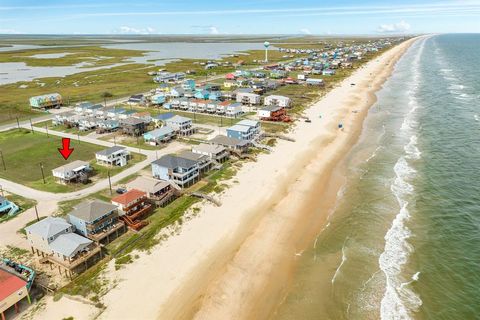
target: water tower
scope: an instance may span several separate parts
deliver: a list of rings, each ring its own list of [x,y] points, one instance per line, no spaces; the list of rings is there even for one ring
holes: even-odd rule
[[[268,48],[270,45],[271,44],[267,41],[264,42],[265,52],[265,62],[268,63]]]

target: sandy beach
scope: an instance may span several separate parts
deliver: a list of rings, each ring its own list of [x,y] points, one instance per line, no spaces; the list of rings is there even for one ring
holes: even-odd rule
[[[272,153],[259,156],[258,161],[245,164],[233,180],[237,181],[221,197],[222,207],[203,204],[197,217],[183,223],[181,232],[158,245],[148,254],[141,254],[139,259],[115,273],[112,277],[119,283],[101,299],[106,308],[99,316],[95,308],[75,300],[65,299],[55,302],[48,300],[46,307],[35,315],[39,319],[59,319],[70,316],[80,319],[97,318],[104,319],[229,319],[266,318],[272,314],[288,287],[289,275],[295,266],[295,261],[305,246],[322,227],[335,204],[336,195],[343,182],[342,172],[337,168],[343,157],[357,140],[369,108],[376,100],[375,93],[390,75],[396,62],[416,39],[411,39],[393,48],[365,65],[304,112],[312,123],[298,122],[289,135],[296,143],[280,140]],[[343,124],[343,131],[338,128],[339,122]]]

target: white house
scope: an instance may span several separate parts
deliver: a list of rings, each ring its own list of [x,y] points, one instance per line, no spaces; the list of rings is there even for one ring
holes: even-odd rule
[[[222,162],[228,158],[228,152],[227,150],[224,146],[218,145],[201,143],[201,144],[193,146],[192,148],[192,152],[195,153],[207,156],[211,159],[220,162]]]
[[[129,151],[124,147],[119,146],[116,146],[100,151],[95,154],[97,163],[112,166],[126,166],[130,155]]]
[[[193,133],[194,129],[192,125],[193,121],[189,118],[180,116],[179,115],[175,115],[175,116],[165,120],[165,124],[176,132],[181,135],[189,135]]]
[[[254,93],[244,92],[238,92],[236,96],[236,101],[243,104],[250,105],[255,105],[259,104],[261,99],[260,95]]]
[[[266,96],[264,100],[264,104],[265,106],[269,106],[274,105],[282,107],[289,107],[291,103],[291,99],[289,97],[278,95],[268,95],[270,96]]]
[[[242,104],[240,103],[235,103],[228,105],[226,108],[225,114],[227,117],[231,117],[233,118],[241,115],[243,111],[242,110]]]
[[[60,167],[53,169],[52,172],[53,176],[62,182],[69,182],[79,180],[82,176],[86,176],[91,169],[90,164],[87,162],[79,160],[75,160],[75,161]]]

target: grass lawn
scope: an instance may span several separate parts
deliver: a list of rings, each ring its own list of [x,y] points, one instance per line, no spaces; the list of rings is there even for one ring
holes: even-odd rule
[[[90,130],[92,131],[81,131],[76,128],[69,128],[64,125],[54,125],[51,119],[46,121],[40,122],[33,124],[34,127],[43,128],[43,129],[47,128],[48,130],[52,130],[59,131],[71,134],[78,134],[81,136],[85,136],[94,131]]]
[[[37,189],[52,192],[67,192],[77,190],[87,185],[77,184],[63,185],[55,182],[51,172],[52,169],[58,167],[75,160],[80,160],[94,162],[95,156],[95,152],[105,149],[105,147],[72,140],[71,147],[75,149],[68,161],[64,160],[57,150],[61,145],[61,138],[54,136],[47,137],[46,134],[35,132],[33,135],[29,130],[22,129],[20,130],[12,130],[0,133],[0,146],[3,156],[5,162],[6,170],[3,170],[3,164],[0,168],[0,177]],[[126,167],[117,167],[109,169],[92,163],[95,175],[92,179],[106,178],[108,169],[112,176],[132,165],[144,159],[143,155],[134,154],[132,159]],[[45,176],[46,184],[43,183],[40,163],[42,163]]]

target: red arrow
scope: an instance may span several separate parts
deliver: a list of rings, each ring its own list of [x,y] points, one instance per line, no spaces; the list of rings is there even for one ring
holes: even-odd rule
[[[63,148],[58,148],[58,150],[65,160],[67,160],[74,150],[74,148],[71,148],[70,150],[70,138],[62,138],[62,144]]]

